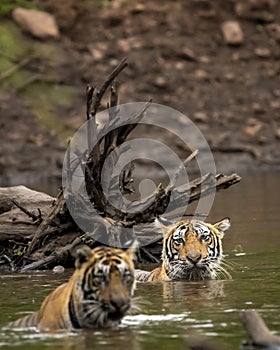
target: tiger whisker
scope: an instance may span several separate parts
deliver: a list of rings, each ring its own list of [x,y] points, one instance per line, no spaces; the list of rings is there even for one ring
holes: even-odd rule
[[[235,268],[239,266],[239,264],[238,263],[226,260],[227,261],[222,260],[221,265],[223,265],[227,267],[228,269],[232,270],[237,269]]]
[[[144,304],[146,305],[150,303],[145,300],[145,302],[142,297],[138,296],[139,297],[133,297],[133,299],[131,301],[130,310],[129,308],[128,314],[132,314],[137,312],[137,313],[141,312],[141,304],[144,305]]]
[[[95,305],[99,303],[98,300],[83,300],[82,299],[81,304],[91,304]]]
[[[217,276],[220,280],[222,276],[225,279],[230,279],[232,278],[230,274],[222,265],[218,264],[213,264],[217,274]]]
[[[98,308],[92,308],[88,310],[87,309],[87,313],[86,311],[84,315],[85,318],[90,318],[88,317],[93,318],[94,318],[94,315],[94,314],[99,312],[102,311]],[[97,317],[95,318],[96,320],[97,318]]]

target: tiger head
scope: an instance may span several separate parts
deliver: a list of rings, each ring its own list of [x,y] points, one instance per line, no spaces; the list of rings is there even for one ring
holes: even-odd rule
[[[117,325],[129,309],[131,304],[131,298],[133,294],[135,285],[133,257],[134,257],[134,247],[124,250],[107,247],[98,247],[92,250],[87,247],[83,247],[76,252],[77,257],[75,263],[76,269],[73,278],[74,282],[69,308],[70,317],[75,328],[113,327]]]
[[[220,275],[230,277],[229,273],[221,266],[223,256],[222,241],[225,231],[229,229],[230,225],[230,219],[226,218],[214,224],[207,223],[197,220],[191,220],[181,221],[164,228],[165,232],[163,242],[162,258],[164,271],[170,279],[187,279],[191,280],[212,279],[216,278]]]

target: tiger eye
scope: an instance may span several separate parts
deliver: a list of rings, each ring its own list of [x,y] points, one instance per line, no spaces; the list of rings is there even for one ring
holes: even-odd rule
[[[94,275],[93,278],[95,283],[99,285],[102,284],[106,283],[107,279],[106,280],[106,276],[102,275]]]
[[[210,237],[210,235],[201,235],[200,238],[201,241],[208,241]]]
[[[180,245],[180,244],[184,244],[184,242],[183,238],[178,238],[177,240],[176,238],[175,244]]]

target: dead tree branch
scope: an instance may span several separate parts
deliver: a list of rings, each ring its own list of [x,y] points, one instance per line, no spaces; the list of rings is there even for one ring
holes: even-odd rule
[[[179,176],[196,156],[198,151],[189,154],[167,185],[159,184],[152,194],[138,201],[126,201],[129,210],[125,210],[124,200],[120,202],[120,206],[116,207],[109,201],[104,192],[102,180],[106,182],[111,196],[115,198],[120,193],[124,197],[134,193],[133,185],[135,181],[134,166],[133,160],[121,170],[121,174],[116,175],[112,172],[104,175],[102,171],[105,166],[113,168],[120,154],[119,146],[123,146],[122,151],[125,155],[129,148],[125,143],[130,134],[148,112],[151,105],[151,100],[140,107],[138,111],[131,112],[132,115],[126,116],[127,120],[123,120],[118,103],[118,85],[115,80],[128,64],[125,58],[120,63],[106,79],[99,89],[92,85],[87,86],[86,99],[86,110],[87,128],[85,132],[85,144],[89,148],[80,150],[68,148],[66,155],[66,170],[69,186],[65,184],[64,197],[61,190],[47,212],[43,209],[43,220],[40,213],[36,216],[28,207],[13,201],[16,206],[33,220],[28,223],[31,228],[25,225],[27,234],[8,235],[0,230],[0,241],[15,251],[14,256],[11,256],[11,261],[16,261],[17,267],[24,270],[40,268],[54,264],[61,260],[69,251],[73,244],[68,242],[77,242],[84,233],[71,216],[66,203],[71,203],[80,219],[94,224],[94,229],[85,234],[96,242],[102,235],[107,237],[107,243],[113,245],[123,244],[132,238],[126,232],[127,228],[132,229],[141,246],[147,244],[152,237],[155,244],[141,248],[139,256],[143,256],[145,262],[152,262],[159,261],[161,236],[155,233],[152,226],[141,231],[138,227],[144,224],[151,224],[157,216],[161,216],[169,205],[170,197],[175,198],[176,205],[170,215],[176,219],[176,209],[194,201],[215,191],[227,188],[241,180],[240,176],[236,174],[226,175],[207,174],[184,185],[176,185]],[[104,125],[98,119],[97,112],[107,91],[109,95],[107,106],[108,120]],[[84,176],[85,188],[75,194],[71,182],[76,171]],[[22,236],[23,251],[20,247],[20,260],[17,253]],[[92,207],[88,208],[84,198],[89,199]],[[92,211],[97,213],[97,217],[92,217]],[[21,216],[19,222],[23,225]],[[57,245],[58,241],[63,243]]]
[[[38,209],[38,215],[36,215],[28,210],[28,209],[25,208],[21,205],[15,200],[12,200],[12,203],[15,205],[23,212],[28,216],[33,219],[34,222],[36,223],[40,223],[42,220],[41,212],[39,208]]]
[[[81,237],[77,237],[73,242],[63,247],[58,251],[53,253],[53,254],[42,259],[26,265],[21,269],[22,272],[31,270],[35,270],[48,267],[48,265],[52,264],[53,266],[54,262],[57,266],[61,261],[66,259],[67,257],[75,248],[83,243],[83,239]]]

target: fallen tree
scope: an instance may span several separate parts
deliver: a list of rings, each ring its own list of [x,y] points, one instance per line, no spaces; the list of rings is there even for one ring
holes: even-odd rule
[[[185,184],[174,185],[183,168],[178,168],[174,176],[165,187],[160,183],[153,194],[141,199],[141,210],[132,210],[128,213],[115,207],[111,203],[104,193],[102,185],[103,167],[110,156],[114,163],[116,155],[114,151],[124,144],[128,137],[144,116],[151,103],[147,103],[136,113],[131,115],[128,122],[122,125],[116,124],[119,119],[118,110],[118,91],[115,79],[128,63],[124,59],[108,77],[98,91],[91,85],[87,90],[87,127],[85,135],[90,152],[79,153],[78,149],[68,149],[65,159],[66,175],[66,181],[64,185],[64,191],[60,190],[56,198],[41,194],[35,193],[23,187],[7,188],[0,189],[0,240],[1,244],[0,253],[0,266],[15,270],[26,270],[42,268],[49,268],[58,264],[71,265],[71,251],[79,245],[86,244],[93,248],[101,243],[117,246],[123,246],[128,241],[136,238],[140,243],[140,248],[138,254],[138,262],[159,262],[161,250],[161,234],[155,232],[152,223],[156,217],[165,213],[171,194],[176,204],[172,215],[176,219],[176,209],[181,207],[187,199],[189,204],[216,191],[227,188],[241,180],[240,176],[236,174],[227,175],[208,173]],[[134,164],[132,162],[123,169],[119,177],[110,179],[110,196],[114,197],[120,191],[123,196],[128,196],[134,192],[133,184],[134,180],[133,173]],[[110,95],[108,104],[109,116],[108,132],[98,139],[97,135],[98,122],[95,117],[100,108],[103,97],[109,89]],[[78,169],[85,177],[85,188],[75,193],[70,183]],[[69,203],[81,221],[94,228],[88,231],[81,229],[69,211]],[[186,167],[197,155],[197,150],[190,152],[181,166]],[[130,233],[141,224],[145,224],[143,229],[137,230],[133,237]],[[85,196],[89,199],[91,206],[85,205]],[[93,218],[91,208],[98,214]],[[78,161],[73,162],[73,152]],[[134,201],[129,205],[133,209]]]

